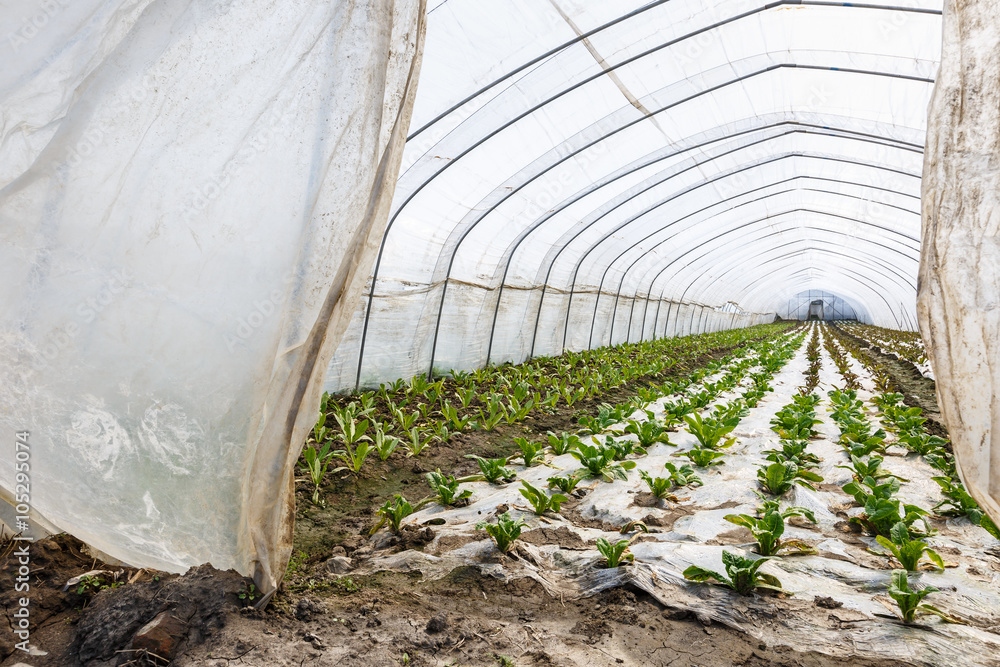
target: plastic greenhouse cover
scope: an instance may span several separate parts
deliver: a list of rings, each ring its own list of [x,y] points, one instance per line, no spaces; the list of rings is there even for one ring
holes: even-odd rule
[[[941,50],[941,3],[748,2],[689,0],[643,2],[450,0],[429,5],[427,46],[413,120],[387,229],[366,293],[328,370],[328,390],[375,385],[382,380],[622,342],[766,322],[795,295],[809,289],[826,290],[858,306],[873,324],[912,330],[919,254],[920,184],[926,113]]]
[[[15,432],[29,431],[32,520],[69,531],[116,559],[175,572],[204,562],[254,575],[264,592],[273,589],[291,554],[292,468],[318,408],[324,369],[345,328],[377,250],[402,154],[419,68],[425,11],[422,0],[340,0],[329,2],[156,3],[145,0],[10,3],[0,10],[5,52],[0,87],[0,415],[8,448]],[[0,493],[12,501],[15,456],[0,455]]]
[[[995,101],[999,92],[997,79],[1000,2],[991,0],[967,5],[949,1],[940,79],[929,113],[928,144],[923,185],[925,254],[920,268],[921,286],[919,301],[920,324],[934,369],[941,412],[949,427],[959,473],[970,494],[995,521],[1000,519],[1000,463],[997,459],[998,443],[993,443],[993,434],[1000,433],[1000,380],[996,368],[1000,345],[997,300],[1000,287],[997,235],[998,177],[995,167],[1000,127]]]

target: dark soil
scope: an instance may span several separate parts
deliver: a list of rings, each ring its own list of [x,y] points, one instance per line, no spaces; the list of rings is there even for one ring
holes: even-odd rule
[[[849,333],[842,328],[832,325],[839,333],[857,344],[861,349],[861,353],[867,355],[878,364],[884,366],[904,396],[903,401],[909,407],[920,407],[927,420],[925,427],[930,434],[948,439],[947,429],[942,420],[937,400],[935,380],[923,376],[917,367],[906,359],[901,359],[894,354],[883,351],[880,347]]]
[[[482,575],[477,568],[458,568],[440,580],[422,583],[417,575],[382,573],[365,577],[330,579],[321,563],[311,567],[298,563],[292,577],[297,589],[278,594],[264,612],[253,609],[245,598],[247,581],[233,572],[220,572],[204,564],[182,576],[142,571],[122,572],[133,582],[85,595],[61,591],[64,580],[103,565],[82,554],[80,542],[62,535],[33,545],[32,599],[41,601],[33,612],[32,643],[48,653],[29,657],[5,645],[0,665],[116,667],[164,664],[130,649],[133,633],[163,610],[180,620],[184,632],[171,665],[208,666],[335,665],[339,667],[362,667],[388,665],[497,665],[504,656],[520,667],[591,665],[685,665],[823,667],[840,666],[889,667],[900,663],[853,658],[845,659],[768,647],[747,636],[662,605],[642,591],[615,588],[584,600],[553,599],[537,582],[526,578],[505,583]],[[536,532],[541,541],[575,546],[579,540],[564,530],[541,528],[523,535],[529,543]],[[0,579],[5,591],[11,590],[10,560],[6,557],[0,568]],[[3,604],[10,611],[9,594]]]
[[[544,414],[537,411],[522,422],[514,425],[501,424],[492,432],[468,430],[450,435],[449,442],[435,442],[418,457],[409,457],[401,446],[383,463],[373,455],[366,462],[360,477],[348,474],[330,475],[322,490],[323,506],[316,506],[311,502],[312,488],[310,480],[300,472],[296,479],[297,509],[294,542],[297,556],[311,564],[330,556],[334,547],[341,547],[349,555],[362,544],[365,535],[375,522],[375,509],[394,494],[400,493],[413,502],[430,494],[424,475],[438,469],[458,477],[478,473],[476,461],[464,457],[470,453],[487,458],[507,457],[520,451],[512,438],[519,437],[542,440],[546,431],[556,432],[576,430],[578,415],[595,413],[600,404],[622,402],[634,396],[638,388],[664,382],[671,378],[685,376],[714,360],[723,358],[737,348],[732,346],[717,348],[690,360],[681,362],[662,375],[641,378],[597,398],[584,399],[569,407],[562,403],[553,414]],[[335,396],[334,402],[346,404],[351,396]]]

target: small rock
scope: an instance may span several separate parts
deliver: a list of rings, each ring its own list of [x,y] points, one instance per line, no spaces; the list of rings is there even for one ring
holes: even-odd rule
[[[329,573],[336,574],[343,574],[349,572],[353,567],[352,559],[345,556],[333,556],[325,562],[326,569]]]
[[[835,609],[843,606],[842,602],[835,600],[831,597],[823,596],[814,596],[814,603],[819,607],[829,609]]]
[[[184,623],[166,612],[162,612],[144,626],[133,636],[131,648],[136,651],[146,651],[170,660],[174,657],[177,648],[186,635],[188,628]]]
[[[446,616],[443,614],[438,614],[429,620],[426,627],[426,632],[430,634],[435,634],[444,631],[448,625]]]

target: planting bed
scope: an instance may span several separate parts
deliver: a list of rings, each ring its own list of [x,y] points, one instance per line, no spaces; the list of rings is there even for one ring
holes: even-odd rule
[[[420,380],[360,396],[331,398],[306,450],[299,479],[295,552],[283,587],[263,612],[252,608],[258,594],[243,579],[202,569],[181,577],[126,571],[123,587],[52,594],[46,630],[63,653],[36,657],[34,665],[59,664],[83,642],[95,643],[95,626],[141,622],[124,611],[162,595],[165,605],[184,596],[185,612],[212,620],[208,631],[189,634],[173,664],[320,665],[693,665],[990,665],[1000,639],[1000,547],[995,528],[961,492],[945,438],[902,388],[897,366],[860,341],[863,328],[777,325],[567,356],[430,383]],[[101,565],[81,558],[53,562],[49,585]],[[228,591],[227,596],[190,607],[205,577]],[[935,587],[906,621],[896,600]],[[91,664],[113,664],[135,657],[107,644]],[[903,546],[918,555],[904,584],[900,572]],[[77,554],[70,540],[61,549]]]

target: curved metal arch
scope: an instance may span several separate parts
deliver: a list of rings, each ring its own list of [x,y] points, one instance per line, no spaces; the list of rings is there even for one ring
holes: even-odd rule
[[[556,261],[563,251],[581,234],[606,215],[614,210],[632,198],[630,197],[609,210],[583,228],[565,243],[560,248],[553,257],[548,266],[544,280],[540,283],[542,287],[542,292],[536,314],[535,319],[534,332],[537,336],[537,328],[552,269]],[[839,183],[851,183],[860,187],[889,192],[916,199],[920,199],[919,195],[912,195],[877,186],[811,175],[802,175],[795,178],[807,178]],[[532,356],[536,342],[535,336],[533,336],[531,350]],[[865,163],[854,163],[871,168],[876,168],[876,166]],[[734,197],[742,196],[753,190],[740,193]],[[496,314],[494,314],[493,325],[495,329],[496,321]],[[738,172],[731,172],[724,177],[727,177]],[[776,183],[773,183],[763,187],[770,187]],[[635,195],[641,194],[647,190],[643,190]],[[611,234],[618,230],[612,230]],[[502,283],[500,288],[502,291]]]
[[[853,8],[934,15],[942,15],[941,10],[863,3],[837,2],[818,0],[779,0],[766,4],[760,8],[709,25],[653,48],[615,65],[610,68],[615,69],[654,52],[734,22],[776,7],[790,5],[816,6]],[[408,142],[444,118],[500,83],[571,46],[637,15],[665,4],[671,0],[654,0],[648,4],[580,35],[557,46],[525,63],[476,91],[426,123],[406,138]],[[589,78],[580,82],[581,85],[589,82]]]
[[[612,317],[612,327],[611,332],[613,336],[614,320],[622,290],[626,277],[633,267],[655,249],[670,239],[665,239],[637,257],[623,272],[617,289],[614,310]],[[881,229],[885,231],[895,231],[870,223],[866,223],[856,218],[845,216],[824,211],[818,211],[811,209],[792,209],[792,210],[769,215],[765,218],[759,219],[756,221],[768,220],[794,212],[803,211],[833,217],[838,217]],[[658,232],[654,232],[640,241],[634,244],[620,254],[608,264],[602,277],[602,280],[598,288],[597,294],[600,295],[606,275],[616,261],[628,252],[634,248],[640,243]],[[727,209],[726,213],[742,206],[747,205],[782,194],[795,191],[794,188],[776,193],[769,193],[768,195],[745,202]],[[808,226],[801,226],[800,229],[814,229],[820,231],[827,231],[823,228]],[[884,247],[889,250],[895,250],[889,246],[873,241],[868,242]],[[599,296],[595,303],[595,322],[599,301]],[[843,193],[831,192],[829,194],[834,194],[839,196]],[[909,238],[902,234],[897,232],[897,234],[905,238]],[[594,323],[592,321],[592,331]],[[919,254],[919,246],[917,250]]]
[[[857,262],[858,258],[843,252],[818,248],[807,248],[769,260],[767,263],[779,261],[793,261],[796,257],[810,251],[833,255],[844,258],[852,262]],[[864,276],[863,274],[845,266],[841,266],[837,269],[842,272],[853,274],[855,280],[871,291],[877,296],[885,302],[887,308],[891,311],[891,307],[879,291],[871,286],[866,284],[861,280]],[[764,275],[750,284],[756,289],[762,283],[767,284],[775,280],[787,281],[790,276],[780,276],[774,273]],[[664,324],[663,337],[666,337],[667,327],[671,321],[669,316],[670,308],[668,307],[668,312]],[[794,276],[807,271],[810,269],[803,269],[790,275]],[[687,304],[690,306],[696,306],[703,309],[706,307],[700,304]],[[678,302],[678,310],[684,305],[682,301]],[[693,311],[690,325],[693,327]],[[674,302],[671,300],[669,306],[673,306]]]
[[[601,244],[610,237],[625,227],[656,209],[672,201],[676,198],[722,179],[747,170],[756,168],[760,166],[792,157],[805,157],[810,158],[817,157],[805,153],[791,152],[774,158],[729,171],[724,174],[692,186],[687,189],[644,210],[612,229],[599,240],[590,246],[584,254],[579,258],[575,267],[569,295],[569,303],[567,308],[571,307],[576,282],[579,270],[586,258]],[[873,164],[837,158],[824,158],[819,159],[834,161],[897,173],[919,179],[920,175]],[[610,212],[609,210],[593,221],[587,226],[581,229],[564,244],[564,248],[571,243],[594,224]],[[684,216],[670,223],[656,232],[656,233],[683,220]],[[547,282],[543,284],[542,299],[544,298]],[[538,319],[536,316],[535,335],[537,332]],[[566,332],[564,331],[563,345],[565,345]],[[558,252],[552,261],[552,265],[558,257]],[[862,224],[871,224],[864,221],[857,221]],[[745,192],[735,196],[744,196]],[[640,242],[646,240],[647,236],[640,240]],[[771,187],[770,183],[763,187]],[[540,301],[539,312],[541,308]]]
[[[431,355],[428,372],[429,377],[433,375],[433,370],[436,354],[437,342],[440,332],[440,325],[447,293],[448,284],[455,259],[461,245],[478,223],[478,220],[463,230],[449,256],[445,276],[442,282],[442,287],[431,347]],[[574,155],[617,133],[622,130],[661,112],[701,96],[708,92],[777,68],[784,67],[783,64],[766,68],[759,71],[707,89],[654,111],[649,116],[628,123],[607,133],[600,138],[581,147]],[[739,147],[701,162],[697,161],[692,165],[672,175],[660,183],[675,177],[690,170],[734,152],[748,148],[753,145],[771,140],[777,137],[769,137],[745,146]],[[912,150],[912,152],[922,152],[915,149],[874,140],[869,140],[856,136],[840,136],[828,133],[823,135],[845,140],[862,141],[869,143],[874,143],[898,150]],[[841,68],[832,69],[813,66],[794,66],[799,68],[828,70],[832,71],[869,74],[881,76],[890,76],[898,78],[915,78],[904,76]],[[509,192],[498,205],[540,176],[541,172]],[[399,211],[393,216],[393,220],[422,188],[433,179],[436,175],[415,190],[400,207]],[[491,326],[490,340],[488,344],[487,360],[491,354],[495,325],[495,320]],[[374,292],[374,281],[369,299],[369,307],[366,312],[365,327],[364,331],[367,330],[368,319]],[[438,175],[465,153],[463,153],[442,167],[437,173]],[[570,158],[569,154],[552,165],[550,169]],[[499,293],[495,308],[495,314],[499,311]],[[360,351],[363,355],[364,341],[364,332]],[[361,366],[359,357],[358,379],[360,379]],[[887,167],[881,167],[888,171],[897,171]],[[901,170],[899,173],[910,174]],[[485,214],[478,219],[485,219]],[[501,280],[501,291],[503,282]]]
[[[915,293],[916,289],[916,283],[908,279],[908,277],[896,272],[891,264],[882,262],[879,258],[874,257],[857,258],[858,262],[865,264],[874,271],[895,282],[892,278],[881,271],[881,269],[888,271],[901,280],[907,283]],[[804,239],[797,239],[775,246],[770,246],[749,258],[753,260],[764,255],[766,253],[807,241]],[[659,317],[659,309],[666,286],[665,285],[657,301],[657,307],[653,325],[654,337]],[[651,300],[654,282],[659,278],[659,274],[648,283],[646,302]],[[740,268],[739,266],[733,266],[718,275],[716,279],[721,280],[731,272]],[[641,328],[645,332],[647,311],[644,310]],[[693,285],[704,275],[704,271],[688,285]],[[754,240],[756,242],[774,235],[770,234]],[[629,333],[630,335],[632,314],[630,312]],[[826,244],[830,242],[820,239],[815,240]],[[745,291],[743,298],[752,293]],[[633,298],[638,298],[639,292],[638,290]],[[686,288],[684,294],[688,293]]]
[[[605,75],[628,62],[648,54],[647,52],[612,66],[591,78],[583,81],[534,106],[481,138],[444,164],[431,176],[414,189],[390,218],[383,233],[372,276],[372,283],[365,314],[359,350],[356,387],[360,386],[363,358],[376,282],[384,253],[385,241],[400,213],[425,187],[442,173],[484,143],[521,119],[561,96],[590,81]],[[704,95],[769,72],[781,69],[805,69],[832,72],[859,74],[907,80],[931,84],[935,81],[924,77],[850,68],[839,68],[789,63],[778,63],[699,91],[615,128],[582,148],[585,149],[656,115]],[[435,349],[438,332],[436,328],[431,350]],[[428,374],[432,374],[433,364],[432,358]],[[449,272],[454,259],[454,254],[449,262]],[[674,41],[684,41],[685,36]],[[446,280],[442,291],[446,291]]]
[[[854,256],[838,251],[829,251],[818,249],[804,249],[795,252],[787,256],[775,258],[771,261],[790,260],[811,250],[815,250],[827,254],[833,254],[851,260],[857,260]],[[750,285],[754,290],[763,289],[767,285],[779,280],[778,276],[772,273],[764,275],[753,281]],[[878,291],[858,280],[865,275],[846,266],[842,266],[837,269],[844,273],[850,274],[867,290],[871,291],[882,298]],[[785,282],[789,279],[812,270],[811,268],[803,268],[780,279]],[[852,298],[858,299],[867,306],[863,299],[860,296],[851,294]]]
[[[852,218],[809,209],[797,208],[753,220],[739,225],[720,233],[713,237],[688,250],[672,260],[664,267],[656,275],[650,282],[650,288],[646,292],[651,292],[652,284],[669,268],[695,250],[733,233],[762,222],[773,220],[776,216],[800,212],[808,212],[856,221]],[[641,259],[657,248],[671,239],[667,239],[658,243],[640,255],[623,274],[619,284],[615,299],[615,306],[612,313],[610,334],[613,338],[614,322],[621,294],[621,289],[628,271]],[[597,292],[589,339],[592,348],[592,341],[603,282],[611,266],[609,262]],[[805,225],[798,228],[803,229],[810,229],[845,236],[851,236],[844,232],[817,227]],[[730,241],[725,241],[721,247],[707,251],[691,261],[696,261],[710,254],[721,251]],[[872,240],[868,242],[870,243],[898,253],[907,258],[905,254],[885,244]],[[789,230],[782,230],[769,233],[752,241],[756,242],[780,234],[785,233]],[[567,323],[569,318],[569,311],[567,307]],[[910,259],[919,262],[919,257]],[[682,268],[689,266],[693,262],[689,262]],[[687,287],[681,298],[686,294]],[[741,237],[740,242],[746,242]]]
[[[904,291],[907,286],[916,292],[916,284],[907,276],[896,271],[892,264],[883,262],[876,256],[861,257],[853,255],[848,255],[854,263],[860,264],[895,284]],[[821,239],[810,240],[802,239],[798,239],[776,246],[771,246],[751,257],[752,260],[785,247],[808,242],[816,242],[832,246],[832,241]],[[682,294],[682,299],[688,291],[708,270],[699,274],[695,279],[691,281]],[[719,275],[719,279],[740,267],[734,266]],[[781,256],[765,261],[764,264],[782,260]],[[658,277],[650,282],[647,294],[651,295],[653,284]],[[744,291],[745,296],[753,294],[753,290]],[[660,294],[660,301],[666,288],[666,284]],[[756,240],[758,241],[773,235],[769,234]]]
[[[866,258],[871,261],[875,262],[884,269],[892,273],[897,276],[900,280],[907,281],[906,277],[898,273],[893,269],[891,265],[887,264],[882,264],[876,257]],[[830,253],[833,251],[828,251],[818,248],[807,248],[802,251],[786,256],[775,258],[769,261],[778,261],[787,257],[791,257],[797,254],[801,254],[809,250],[814,250],[820,252]],[[844,253],[836,253],[849,258],[854,262],[858,263],[862,263],[860,259],[854,255],[848,255]],[[659,279],[659,275],[669,267],[664,267],[653,279],[650,283],[650,287]],[[659,300],[663,300],[663,295],[666,290],[666,285],[664,285],[663,289],[661,289]],[[690,283],[689,286],[682,294],[681,298],[686,295],[687,291],[690,287]],[[669,321],[670,310],[668,306],[667,321]],[[886,300],[886,305],[891,311],[891,307]],[[752,295],[752,291],[747,293]],[[884,298],[879,294],[880,298]],[[730,243],[730,241],[726,243]]]
[[[561,204],[539,218],[519,234],[516,240],[509,245],[502,255],[506,257],[498,288],[487,351],[487,360],[491,355],[492,347],[499,307],[503,294],[504,286],[513,256],[523,241],[553,217],[581,199],[620,179],[656,163],[708,145],[731,139],[738,136],[788,124],[793,126],[831,129],[827,126],[817,126],[812,124],[784,121],[730,134],[682,149],[620,173],[597,186],[567,199]],[[924,152],[919,145],[839,128],[831,128],[852,136],[845,137],[827,132],[817,132],[795,129],[761,139],[714,156],[709,160],[698,162],[653,184],[629,197],[607,211],[582,229],[581,233],[609,213],[627,202],[672,178],[709,162],[765,142],[785,137],[799,132],[843,139],[855,139],[866,142],[866,136],[871,138],[870,143],[900,150],[908,150],[919,153]],[[495,204],[481,213],[477,220],[471,223],[470,231],[510,197],[529,183],[585,149],[581,149],[570,154],[534,175],[523,184],[511,190]],[[549,270],[562,251],[561,248],[550,262]],[[896,192],[889,189],[876,186],[865,186],[878,190]],[[544,298],[544,285],[548,282],[549,271],[542,282]],[[452,252],[456,255],[464,235]],[[920,197],[903,193],[895,193],[918,199]]]

